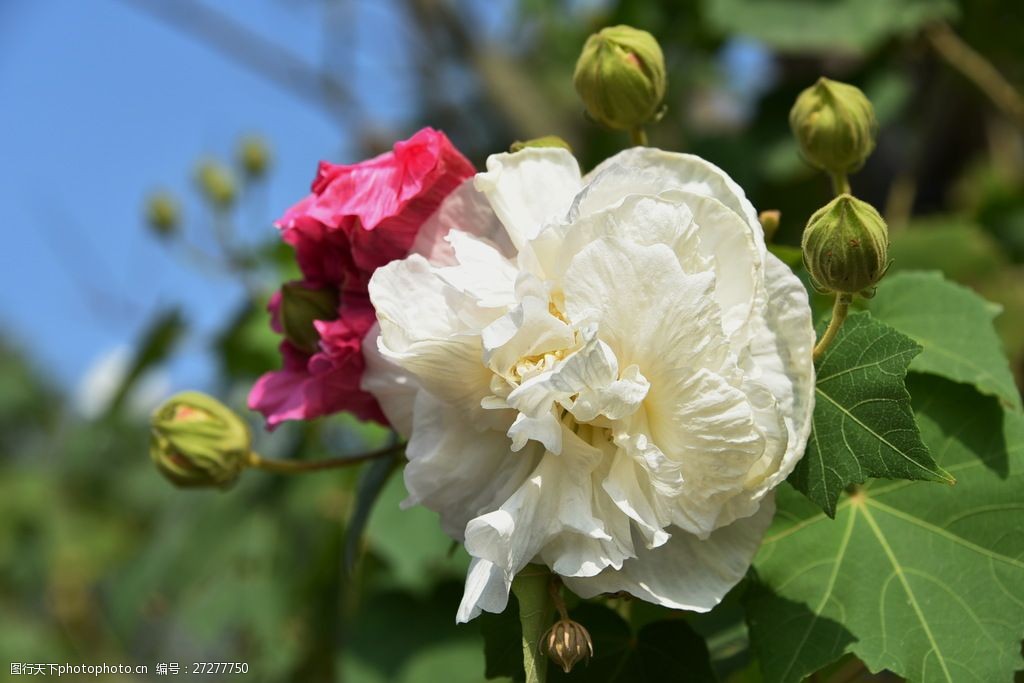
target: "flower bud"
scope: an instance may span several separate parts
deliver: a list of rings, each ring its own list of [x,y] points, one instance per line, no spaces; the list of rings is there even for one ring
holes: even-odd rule
[[[263,139],[257,136],[247,136],[240,141],[237,153],[238,157],[238,162],[247,178],[258,179],[264,176],[270,164],[270,151]]]
[[[763,230],[766,243],[772,240],[780,225],[781,213],[779,210],[766,210],[759,213],[758,218]]]
[[[510,153],[515,153],[527,148],[562,148],[572,152],[571,146],[564,140],[557,136],[549,135],[538,138],[522,141],[517,141],[513,142],[509,149]]]
[[[842,194],[820,209],[811,216],[802,238],[803,260],[815,286],[822,291],[873,296],[876,283],[883,277],[888,267],[889,236],[885,221],[871,205],[846,194]]]
[[[587,662],[593,655],[593,645],[591,637],[587,629],[577,622],[570,619],[559,619],[547,632],[542,639],[542,645],[548,657],[558,665],[565,673],[569,673],[575,665],[581,661]]]
[[[799,95],[789,115],[790,126],[807,161],[818,168],[834,174],[845,174],[859,169],[874,149],[878,126],[872,105],[862,91],[855,86],[822,78]]]
[[[650,33],[623,25],[606,28],[589,37],[577,62],[574,74],[574,85],[591,118],[608,128],[619,130],[634,129],[660,117],[666,89],[666,70],[661,47]]]
[[[150,453],[152,459],[162,474],[174,484],[181,487],[230,487],[248,463],[251,441],[249,429],[240,417],[216,399],[198,392],[188,391],[175,395],[158,408],[152,415]]]
[[[336,289],[332,288],[315,289],[307,287],[298,281],[284,284],[281,291],[280,320],[286,339],[295,347],[307,353],[312,354],[318,352],[320,337],[313,323],[318,320],[335,320],[338,316],[339,297]]]
[[[152,193],[147,200],[145,209],[147,222],[150,228],[158,237],[165,238],[173,236],[178,230],[180,223],[180,210],[178,202],[169,192],[162,191]]]
[[[203,160],[198,166],[196,172],[196,181],[201,192],[208,202],[215,207],[221,209],[227,209],[233,205],[236,195],[236,184],[230,170],[223,165],[213,160]]]

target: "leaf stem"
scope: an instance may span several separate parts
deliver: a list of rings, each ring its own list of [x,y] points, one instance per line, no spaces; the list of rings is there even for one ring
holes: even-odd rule
[[[306,461],[271,459],[265,458],[254,452],[250,452],[248,458],[248,466],[277,474],[297,474],[316,471],[341,468],[393,455],[405,447],[406,443],[397,443],[380,449],[356,455]]]
[[[534,565],[528,565],[513,581],[512,590],[518,600],[522,630],[522,647],[524,667],[526,675],[526,683],[545,683],[547,671],[547,660],[540,647],[541,637],[550,628],[552,607],[551,574],[547,569]]]
[[[637,126],[629,130],[631,143],[634,146],[648,146],[648,137],[646,131],[643,126]]]
[[[851,189],[847,173],[830,173],[834,194],[838,196],[842,194],[851,194]]]
[[[833,315],[825,332],[813,350],[813,360],[818,361],[834,340],[843,324],[846,318],[849,306],[852,301],[852,294],[838,293],[833,308]]]

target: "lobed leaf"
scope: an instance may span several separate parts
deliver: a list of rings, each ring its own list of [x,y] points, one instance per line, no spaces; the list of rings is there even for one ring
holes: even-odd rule
[[[883,279],[869,307],[873,315],[911,338],[923,347],[923,352],[911,362],[910,370],[938,375],[959,382],[973,384],[981,393],[997,397],[1006,405],[1018,410],[1022,408],[1021,396],[992,323],[1000,309],[964,287],[946,280],[938,272],[904,272]]]
[[[940,464],[959,479],[956,487],[921,486],[909,481],[868,483],[838,503],[835,522],[790,488],[782,487],[777,498],[779,512],[754,563],[762,588],[749,594],[746,603],[752,643],[767,681],[795,682],[848,652],[857,655],[873,672],[887,669],[913,681],[1010,681],[1023,664],[1019,646],[1024,635],[1024,532],[1019,524],[1024,506],[1024,416],[1003,410],[995,398],[979,395],[974,389],[936,377],[916,375],[909,383],[922,436]]]
[[[864,482],[870,477],[953,482],[953,478],[935,463],[920,437],[904,383],[907,367],[921,350],[917,344],[890,327],[862,312],[850,314],[836,339],[817,364],[816,399],[812,429],[806,452],[788,481],[831,516],[835,515],[838,497],[847,486]]]

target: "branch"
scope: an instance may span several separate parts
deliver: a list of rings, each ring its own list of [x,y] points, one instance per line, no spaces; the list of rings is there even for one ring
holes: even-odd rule
[[[119,0],[124,3],[199,41],[286,91],[327,113],[341,129],[356,133],[362,128],[358,104],[343,82],[320,70],[275,42],[267,39],[245,27],[221,12],[195,0]]]
[[[1024,99],[1011,83],[1005,79],[989,61],[965,42],[945,23],[937,23],[925,30],[925,36],[939,55],[948,63],[976,86],[1006,115],[1017,125],[1024,128]]]

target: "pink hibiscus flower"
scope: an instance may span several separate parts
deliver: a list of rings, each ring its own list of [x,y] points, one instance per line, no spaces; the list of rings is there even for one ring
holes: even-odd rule
[[[249,393],[249,407],[263,413],[271,430],[284,420],[305,420],[341,411],[351,411],[359,418],[388,424],[374,397],[358,388],[365,366],[361,345],[376,318],[365,288],[374,269],[407,255],[421,226],[455,188],[476,172],[472,165],[442,133],[426,127],[407,140],[396,143],[392,151],[355,165],[336,165],[321,161],[311,194],[289,209],[277,224],[284,240],[294,248],[303,277],[285,296],[293,296],[299,287],[299,302],[283,313],[281,292],[272,299],[269,308],[274,329],[286,333],[281,345],[283,368],[263,375]],[[314,292],[309,304],[302,295]]]

